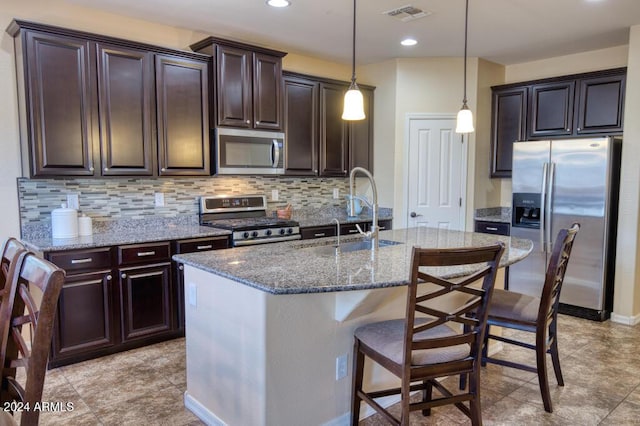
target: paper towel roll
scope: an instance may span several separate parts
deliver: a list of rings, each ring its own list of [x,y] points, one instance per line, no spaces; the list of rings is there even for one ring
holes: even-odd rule
[[[79,236],[88,236],[92,235],[92,221],[91,217],[89,217],[83,214],[82,216],[78,218],[78,230]]]
[[[67,208],[66,203],[62,203],[61,208],[55,209],[51,212],[51,218],[52,238],[78,238],[78,221],[77,212],[75,209]]]

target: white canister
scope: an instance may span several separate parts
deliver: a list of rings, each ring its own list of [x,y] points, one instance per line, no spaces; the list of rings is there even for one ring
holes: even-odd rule
[[[78,238],[78,221],[77,210],[67,207],[66,203],[62,203],[61,208],[55,209],[51,212],[51,220],[52,238]]]
[[[89,217],[83,214],[83,215],[78,218],[78,232],[79,236],[88,236],[92,235],[92,221],[91,217]]]

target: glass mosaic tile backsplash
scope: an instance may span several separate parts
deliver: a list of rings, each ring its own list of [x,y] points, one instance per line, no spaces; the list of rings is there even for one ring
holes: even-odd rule
[[[198,196],[203,195],[230,194],[263,194],[267,196],[270,210],[290,203],[294,208],[318,208],[344,205],[344,197],[348,192],[348,178],[310,178],[253,176],[231,177],[215,177],[201,178],[150,179],[130,178],[98,179],[18,179],[18,189],[21,223],[23,227],[30,224],[50,224],[50,212],[67,200],[67,194],[79,194],[79,211],[91,217],[95,220],[140,219],[151,216],[169,217],[198,214]],[[165,205],[161,207],[155,207],[155,193],[163,193]],[[271,201],[272,190],[278,190],[278,201]],[[339,191],[339,199],[333,199],[333,192],[336,187]]]

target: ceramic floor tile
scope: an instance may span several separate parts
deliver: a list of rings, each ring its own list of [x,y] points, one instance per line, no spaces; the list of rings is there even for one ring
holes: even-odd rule
[[[601,424],[603,426],[637,426],[640,422],[640,405],[624,401],[603,420]]]

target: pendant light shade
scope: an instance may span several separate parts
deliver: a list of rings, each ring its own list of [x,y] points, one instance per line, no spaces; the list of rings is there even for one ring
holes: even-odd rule
[[[351,84],[348,91],[346,93],[344,99],[344,104],[342,118],[344,120],[361,120],[365,118],[363,96],[356,83],[355,62],[355,56],[356,52],[355,48],[356,26],[356,0],[353,0],[353,27],[352,50],[352,73]]]
[[[464,46],[464,94],[462,107],[457,116],[456,133],[469,133],[474,132],[473,121],[473,116],[471,111],[467,105],[467,93],[466,88],[467,78],[467,53],[468,31],[468,18],[469,0],[466,0],[465,13],[465,23]]]

